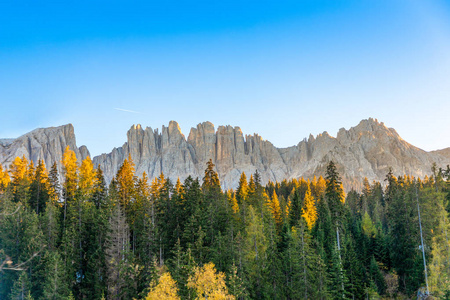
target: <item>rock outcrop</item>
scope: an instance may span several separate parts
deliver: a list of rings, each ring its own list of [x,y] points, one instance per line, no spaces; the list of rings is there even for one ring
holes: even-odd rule
[[[239,127],[219,126],[216,131],[211,122],[199,123],[196,128],[192,128],[187,140],[175,121],[171,121],[168,127],[163,126],[161,133],[148,127],[144,129],[139,125],[132,126],[127,135],[129,140],[121,147],[113,149],[111,153],[94,157],[94,164],[102,166],[107,180],[111,180],[124,160],[130,155],[135,163],[137,174],[147,173],[150,178],[156,177],[162,172],[172,180],[183,179],[190,175],[202,179],[207,160],[212,159],[215,164],[224,189],[233,188],[237,186],[241,171],[250,174],[258,170],[263,182],[318,175],[324,175],[327,163],[331,160],[336,162],[346,188],[359,188],[363,178],[366,177],[370,180],[382,181],[391,166],[395,174],[406,174],[423,177],[431,173],[431,166],[434,161],[440,166],[445,166],[450,163],[450,157],[438,152],[427,152],[413,146],[402,139],[395,130],[386,126],[375,119],[369,119],[348,130],[340,129],[335,139],[326,132],[314,137],[312,135],[295,146],[284,148],[277,148],[270,142],[262,139],[258,134],[244,136]]]
[[[14,159],[18,156],[20,157],[25,156],[28,160],[32,160],[36,163],[40,160],[44,160],[48,170],[56,161],[60,175],[62,170],[61,163],[62,155],[67,145],[74,151],[79,162],[84,159],[90,154],[86,146],[77,147],[74,129],[72,124],[62,126],[36,129],[15,139],[0,139],[0,163],[4,166],[9,166]]]
[[[114,177],[124,160],[130,154],[136,166],[136,173],[140,176],[145,171],[149,178],[159,176],[161,172],[174,181],[178,178],[183,180],[190,175],[202,179],[207,160],[212,158],[224,189],[237,187],[240,174],[244,172],[249,175],[258,170],[263,184],[269,181],[324,175],[327,163],[331,160],[336,162],[346,189],[355,188],[359,189],[364,176],[371,180],[383,181],[390,167],[396,175],[405,174],[422,177],[431,173],[431,166],[434,161],[439,166],[446,167],[450,162],[450,148],[429,152],[424,151],[404,141],[394,129],[388,127],[374,119],[368,119],[347,130],[341,128],[335,138],[325,132],[315,137],[311,135],[294,146],[286,148],[278,148],[258,135],[244,135],[239,127],[221,126],[216,129],[212,123],[204,122],[191,129],[187,138],[183,135],[176,121],[171,121],[168,127],[163,126],[161,132],[148,127],[144,129],[139,125],[133,125],[127,134],[127,141],[122,147],[114,148],[111,152],[93,158],[94,164],[102,166],[107,182]],[[16,139],[0,139],[0,163],[7,166],[18,156],[24,156],[36,162],[42,158],[49,168],[55,161],[61,174],[61,160],[64,149],[67,145],[74,150],[79,161],[87,157],[90,151],[84,146],[77,148],[73,126],[69,124],[65,126],[37,129]]]

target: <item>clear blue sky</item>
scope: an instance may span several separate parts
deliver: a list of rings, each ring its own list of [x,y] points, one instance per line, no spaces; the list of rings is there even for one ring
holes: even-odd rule
[[[184,134],[188,135],[190,128],[207,119],[217,125],[240,126],[247,135],[256,132],[279,147],[294,145],[311,133],[315,135],[325,130],[334,136],[340,127],[350,128],[364,118],[373,117],[396,129],[404,139],[425,150],[450,147],[450,1],[437,0],[273,1],[54,1],[0,1],[0,137],[16,137],[33,129],[70,123],[74,125],[79,145],[86,144],[94,156],[126,142],[126,131],[135,123],[158,128],[172,120],[178,121]],[[139,112],[135,113],[122,111],[116,108]]]

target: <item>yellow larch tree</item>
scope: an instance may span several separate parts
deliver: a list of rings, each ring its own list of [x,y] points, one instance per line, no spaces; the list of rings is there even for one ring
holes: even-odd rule
[[[91,195],[94,191],[94,187],[96,182],[97,177],[96,176],[96,172],[93,166],[93,162],[89,156],[87,156],[82,162],[80,169],[79,184],[80,189],[82,190],[83,194],[87,196]]]
[[[194,274],[188,278],[187,287],[191,288],[195,290],[197,295],[196,299],[223,300],[231,300],[236,298],[234,296],[229,294],[228,289],[225,283],[225,274],[221,272],[217,272],[214,263],[210,262],[201,267],[194,267]]]
[[[122,165],[118,171],[116,177],[116,179],[119,195],[121,205],[126,208],[131,200],[135,195],[135,187],[136,183],[135,170],[135,166],[131,157],[131,154],[129,154],[127,159],[125,159]]]
[[[12,178],[12,182],[13,184],[17,184],[23,179],[27,176],[28,164],[28,162],[25,156],[21,157],[23,158],[17,157],[16,157],[10,166],[10,170]]]
[[[326,181],[321,175],[317,180],[315,187],[315,195],[313,196],[317,197],[317,201],[325,192],[326,188]]]
[[[248,193],[249,197],[251,197],[255,195],[256,193],[256,184],[253,177],[253,174],[251,174],[248,186]]]
[[[268,205],[276,224],[278,229],[281,229],[283,223],[281,210],[280,205],[277,194],[276,193],[274,189],[271,199],[267,197],[268,201]]]
[[[340,199],[342,203],[345,203],[346,196],[345,191],[343,186],[343,182],[342,184],[341,182],[340,187],[342,191],[341,195],[341,199]]]
[[[176,195],[177,195],[182,199],[184,199],[185,190],[183,185],[182,185],[179,177],[178,176],[177,181],[175,187],[175,191]]]
[[[63,156],[62,162],[64,175],[64,183],[63,185],[64,189],[64,193],[65,199],[73,199],[77,188],[78,180],[78,170],[77,159],[74,151],[70,150],[70,146],[66,146]]]
[[[233,213],[236,213],[235,214],[239,212],[239,206],[236,197],[236,192],[235,194],[232,190],[228,190],[227,193],[227,198],[229,202],[232,209]]]
[[[311,189],[309,183],[305,194],[304,202],[302,210],[302,216],[305,220],[310,231],[312,228],[315,224],[317,220],[317,209],[315,205],[315,200],[311,193]]]
[[[13,189],[14,197],[15,201],[28,202],[29,192],[31,177],[29,176],[28,161],[24,155],[22,158],[16,157],[10,166],[11,177],[11,182]]]
[[[246,175],[244,172],[242,172],[239,180],[239,184],[236,192],[237,194],[237,199],[241,204],[245,202],[248,198],[249,188]]]
[[[10,177],[8,173],[8,169],[7,168],[3,169],[3,167],[0,163],[0,192],[3,192],[6,188],[10,182]]]
[[[166,181],[164,174],[163,175],[162,171],[159,177],[155,177],[152,181],[150,189],[153,200],[155,200],[159,198],[161,191],[161,190],[164,185]]]
[[[157,283],[152,286],[150,291],[145,298],[145,300],[177,300],[181,298],[178,295],[178,289],[176,285],[176,281],[172,277],[168,271],[159,278]]]

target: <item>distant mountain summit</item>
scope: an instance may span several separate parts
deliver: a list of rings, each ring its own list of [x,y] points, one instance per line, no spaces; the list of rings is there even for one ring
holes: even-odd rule
[[[364,176],[371,180],[383,181],[390,166],[396,174],[405,174],[422,177],[431,173],[431,166],[434,161],[440,166],[450,165],[450,148],[437,151],[427,152],[412,145],[403,140],[394,129],[388,127],[374,119],[368,118],[348,130],[341,128],[336,137],[330,136],[327,132],[305,139],[294,146],[286,148],[276,148],[271,142],[264,140],[258,135],[244,135],[239,127],[221,126],[216,129],[212,123],[204,122],[191,129],[187,139],[181,132],[177,122],[171,121],[167,127],[163,126],[161,131],[139,125],[133,125],[127,133],[127,140],[122,147],[115,148],[109,153],[94,157],[94,164],[101,166],[108,182],[114,177],[124,160],[130,154],[136,166],[137,176],[146,171],[150,179],[162,173],[174,181],[179,177],[182,181],[189,175],[202,178],[207,160],[212,159],[218,172],[224,189],[237,187],[240,173],[253,174],[257,169],[264,183],[277,180],[324,175],[327,163],[331,160],[336,162],[346,188],[359,188]],[[60,161],[66,144],[75,151],[78,159],[84,159],[89,153],[85,146],[77,148],[72,125],[35,130],[16,139],[0,142],[0,163],[8,165],[15,157],[24,155],[34,160],[44,159],[47,165]]]
[[[73,125],[71,124],[61,126],[36,129],[15,139],[0,139],[0,164],[8,166],[17,156],[21,157],[24,155],[28,160],[32,160],[36,163],[43,159],[48,169],[56,162],[57,164],[59,173],[62,173],[61,163],[62,155],[66,147],[69,146],[75,153],[78,160],[81,161],[90,155],[86,146],[77,147],[76,142]]]

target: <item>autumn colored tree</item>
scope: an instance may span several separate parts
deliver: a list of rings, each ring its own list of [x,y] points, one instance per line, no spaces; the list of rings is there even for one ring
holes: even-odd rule
[[[244,172],[242,172],[239,181],[239,183],[236,194],[237,194],[236,199],[237,197],[238,203],[243,203],[248,199],[249,195],[249,188],[246,175]]]
[[[11,183],[14,197],[14,201],[17,202],[27,203],[30,195],[29,196],[30,181],[31,183],[30,169],[28,163],[28,161],[24,155],[22,158],[16,157],[10,166],[11,178]]]
[[[4,191],[10,182],[10,177],[8,173],[8,169],[3,169],[3,167],[0,163],[0,193],[4,192]]]
[[[197,295],[196,299],[226,300],[230,299],[234,299],[236,298],[228,293],[228,289],[225,282],[225,274],[221,272],[217,272],[214,264],[210,262],[206,264],[202,267],[197,267],[194,269],[194,273],[188,280],[187,286],[195,291]]]
[[[267,204],[271,212],[277,226],[278,230],[280,230],[283,223],[282,215],[279,201],[276,192],[274,191],[270,200],[270,197]]]
[[[77,159],[74,151],[70,150],[70,146],[67,146],[63,154],[62,164],[63,166],[64,182],[63,186],[64,190],[65,205],[67,205],[66,202],[71,200],[74,198],[78,184],[78,170]]]
[[[311,194],[311,190],[309,184],[306,192],[304,200],[304,204],[302,210],[302,216],[305,220],[308,227],[310,231],[315,224],[317,219],[317,210],[315,205],[315,201],[312,195]]]
[[[154,282],[150,291],[146,297],[145,296],[145,300],[177,300],[181,298],[178,295],[178,289],[175,282],[169,272],[166,272],[159,278],[156,284]]]
[[[94,170],[93,163],[89,156],[87,156],[82,162],[81,166],[79,170],[79,188],[81,189],[81,193],[87,198],[91,196],[94,192],[94,187],[96,183],[97,178],[96,175],[96,171]]]
[[[128,205],[135,195],[135,187],[136,183],[135,170],[135,166],[133,162],[130,153],[127,159],[125,159],[122,165],[118,171],[115,179],[117,183],[117,187],[120,203],[127,213]]]

